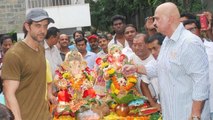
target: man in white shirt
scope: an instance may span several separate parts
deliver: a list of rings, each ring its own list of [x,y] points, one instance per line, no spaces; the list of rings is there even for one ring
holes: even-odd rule
[[[106,36],[99,36],[98,40],[99,46],[100,46],[102,50],[101,51],[97,53],[97,57],[102,57],[107,55],[108,53],[108,45],[109,41]]]
[[[151,52],[152,56],[153,54],[154,60],[150,61],[147,65],[152,64],[150,65],[155,65],[157,63],[157,59],[159,54],[162,43],[165,37],[161,34],[159,33],[155,33],[157,34],[154,34],[151,36],[145,41],[147,45],[147,47]],[[153,101],[155,102],[152,101],[150,102],[151,106],[154,106],[159,108],[160,111],[160,106],[158,102],[160,102],[159,95],[160,95],[159,86],[158,82],[157,77],[153,77],[155,78],[151,78],[155,80],[149,81],[144,80],[142,81],[148,84],[150,84],[150,82],[151,82],[152,85],[154,89],[157,96],[156,99],[157,97],[157,102]],[[148,93],[145,94],[149,94],[149,92],[149,90],[144,90],[148,88],[144,87],[143,91],[146,92],[148,92]]]
[[[56,27],[52,27],[48,29],[45,41],[44,40],[45,56],[46,58],[49,62],[51,69],[51,71],[54,79],[55,73],[55,71],[57,68],[62,62],[62,61],[59,50],[58,49],[55,45],[58,43],[60,34],[59,28],[58,30]]]
[[[139,74],[140,77],[139,78],[137,83],[137,87],[139,88],[143,95],[147,97],[149,102],[151,106],[156,107],[160,110],[160,106],[157,102],[157,101],[159,98],[158,82],[156,77],[151,78],[147,78],[147,76]],[[147,38],[148,37],[144,34],[137,34],[134,38],[132,48],[133,50],[139,58],[139,61],[136,57],[132,60],[138,65],[145,65],[149,63],[150,61],[154,60],[154,58],[151,53],[147,46],[147,44],[145,42]]]
[[[136,27],[132,24],[127,24],[124,29],[124,34],[125,38],[127,41],[130,47],[131,48],[132,48],[133,40],[135,36],[136,36],[138,32]]]
[[[120,15],[116,15],[112,17],[112,27],[115,32],[115,35],[114,35],[112,40],[108,43],[108,48],[112,47],[113,44],[117,44],[123,47],[124,48],[128,46],[129,46],[129,45],[124,36],[124,29],[126,25],[125,20],[126,18],[124,16]]]
[[[59,38],[60,50],[60,56],[61,54],[62,61],[64,61],[66,54],[71,50],[69,48],[70,40],[69,36],[66,34],[61,34]]]
[[[157,76],[159,81],[160,91],[161,105],[163,117],[164,120],[210,120],[209,105],[207,100],[209,96],[209,76],[208,58],[205,52],[205,49],[199,37],[196,36],[184,28],[183,24],[180,21],[180,14],[178,9],[175,4],[170,2],[166,2],[158,6],[155,11],[154,20],[155,18],[154,25],[158,31],[166,36],[162,45],[157,61],[157,65],[153,66],[133,66],[127,65],[123,67],[123,72],[126,74],[130,74],[136,71],[139,73],[147,74],[149,76]]]
[[[210,86],[211,84],[210,89],[210,94],[209,98],[210,106],[211,120],[213,120],[213,73],[212,75],[213,71],[213,42],[210,42],[206,40],[204,42],[204,47],[205,45],[206,52],[208,56],[209,66],[209,76]]]
[[[210,95],[209,99],[210,105],[211,119],[213,119],[213,73],[212,75],[213,69],[213,42],[210,42],[206,40],[207,39],[201,37],[201,34],[200,29],[201,29],[199,21],[194,19],[188,19],[190,20],[185,20],[183,23],[184,27],[188,30],[192,32],[194,34],[200,37],[204,44],[206,52],[208,56],[209,68],[209,80],[211,85],[210,88]]]

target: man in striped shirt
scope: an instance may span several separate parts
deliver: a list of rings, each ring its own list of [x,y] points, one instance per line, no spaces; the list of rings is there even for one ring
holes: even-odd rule
[[[147,74],[147,76],[157,76],[159,81],[160,93],[160,99],[162,110],[163,116],[163,120],[210,120],[209,105],[206,101],[209,96],[209,82],[208,78],[209,72],[208,61],[204,46],[200,38],[185,29],[182,23],[180,23],[180,15],[178,9],[176,5],[170,2],[166,2],[157,7],[155,11],[154,20],[155,18],[154,25],[159,32],[166,35],[157,60],[157,64],[154,66],[124,66],[123,71],[125,74],[129,74],[135,71],[139,73]]]

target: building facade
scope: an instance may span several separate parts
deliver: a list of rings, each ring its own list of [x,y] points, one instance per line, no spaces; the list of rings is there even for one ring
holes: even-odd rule
[[[22,28],[25,17],[26,8],[25,1],[26,0],[0,0],[0,34],[2,34],[12,32],[22,32]]]
[[[59,6],[62,7],[68,5],[84,4],[84,0],[0,0],[0,34],[2,34],[14,32],[20,34],[18,33],[23,33],[22,31],[23,27],[23,23],[25,19],[26,11],[31,8],[37,8],[35,7],[46,8],[55,6]],[[73,32],[76,28],[65,28],[61,30],[64,31],[69,31],[69,29]]]

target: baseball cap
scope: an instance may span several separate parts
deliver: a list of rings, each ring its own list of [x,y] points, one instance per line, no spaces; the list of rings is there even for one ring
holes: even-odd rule
[[[27,13],[26,20],[27,21],[31,20],[36,22],[46,19],[48,19],[49,22],[54,23],[54,20],[53,19],[49,17],[48,13],[44,10],[40,8],[34,8],[32,9]]]
[[[88,41],[90,41],[92,39],[97,39],[99,38],[95,35],[91,35],[88,37]]]

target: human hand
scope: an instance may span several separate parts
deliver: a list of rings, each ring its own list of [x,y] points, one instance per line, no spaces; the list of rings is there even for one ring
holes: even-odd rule
[[[137,70],[137,66],[133,65],[124,65],[122,68],[122,73],[125,75],[130,75],[136,72]]]
[[[155,102],[156,103],[150,104],[152,107],[156,107],[158,111],[162,112],[161,109],[161,105]]]
[[[154,18],[151,16],[150,16],[146,18],[145,27],[148,31],[149,30],[155,29],[153,22],[154,24]]]
[[[191,118],[190,116],[188,120],[200,120],[202,119],[198,116],[191,116]]]
[[[208,11],[202,13],[207,17],[208,22],[208,26],[207,30],[211,30],[212,26],[212,13]]]
[[[211,31],[212,27],[212,20],[213,16],[212,13],[208,11],[205,11],[201,14],[197,14],[197,16],[205,15],[207,19],[208,25],[207,29],[201,29],[201,31]]]
[[[208,21],[211,21],[213,16],[211,12],[207,11],[203,12],[203,14],[207,17]]]
[[[49,100],[51,103],[56,105],[58,103],[57,99],[58,98],[52,95],[49,95]]]

